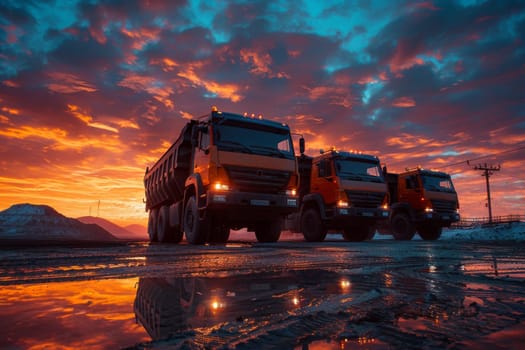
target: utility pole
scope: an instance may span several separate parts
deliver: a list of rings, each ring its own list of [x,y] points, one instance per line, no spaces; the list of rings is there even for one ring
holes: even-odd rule
[[[501,167],[501,165],[493,166],[488,166],[487,163],[483,163],[485,164],[479,164],[474,167],[474,170],[479,170],[483,171],[483,172],[482,176],[484,176],[486,180],[487,199],[488,203],[489,217],[489,223],[492,223],[492,212],[491,199],[490,192],[489,177],[496,171],[500,171]]]

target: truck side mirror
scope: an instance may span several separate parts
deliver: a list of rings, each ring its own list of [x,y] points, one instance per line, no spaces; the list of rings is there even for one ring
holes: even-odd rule
[[[301,155],[303,155],[305,151],[305,141],[303,137],[302,136],[299,140],[299,150]]]

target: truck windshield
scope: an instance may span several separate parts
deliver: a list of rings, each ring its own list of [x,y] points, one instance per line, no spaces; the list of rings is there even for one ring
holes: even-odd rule
[[[370,162],[362,160],[352,159],[337,159],[335,163],[337,175],[342,179],[347,180],[367,181],[378,182],[384,182],[381,169],[379,164],[374,162]]]
[[[247,153],[292,159],[294,159],[293,147],[289,132],[285,129],[275,129],[264,126],[260,127],[256,125],[245,124],[241,125],[234,124],[234,125],[224,123],[219,125],[214,125],[214,137],[215,143],[220,150],[224,150],[236,152]]]
[[[450,177],[443,176],[439,175],[434,175],[426,174],[422,176],[423,185],[425,189],[430,191],[447,192],[455,192],[452,181],[451,181]]]

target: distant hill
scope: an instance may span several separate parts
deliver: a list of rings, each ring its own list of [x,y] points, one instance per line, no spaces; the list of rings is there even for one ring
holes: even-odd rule
[[[46,205],[16,204],[5,210],[0,212],[0,240],[19,241],[84,242],[116,242],[119,240],[106,230],[97,225],[83,223],[73,218],[68,218],[61,214],[51,207]]]
[[[147,240],[148,239],[147,228],[148,227],[138,224],[132,224],[130,225],[124,226],[125,229],[135,234],[139,237],[141,237]]]
[[[144,227],[139,225],[132,225],[125,228],[121,226],[115,224],[108,220],[99,217],[87,216],[83,216],[76,219],[86,224],[96,224],[103,228],[109,232],[116,237],[123,240],[145,240],[148,238]],[[131,230],[127,228],[131,226]]]

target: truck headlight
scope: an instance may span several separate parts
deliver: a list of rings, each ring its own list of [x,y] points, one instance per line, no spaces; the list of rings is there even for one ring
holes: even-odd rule
[[[340,208],[345,208],[349,206],[348,201],[340,200],[337,202],[337,206]]]
[[[213,186],[214,189],[218,191],[228,191],[230,189],[229,186],[229,185],[218,182],[216,182]]]
[[[289,196],[296,196],[297,194],[297,192],[295,188],[291,189],[286,190],[285,194]]]

